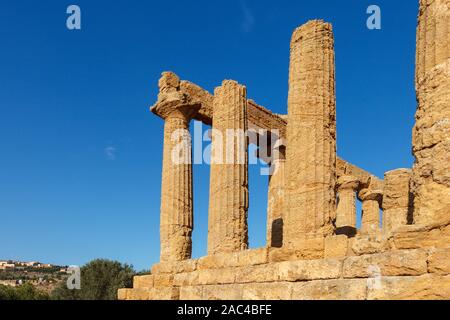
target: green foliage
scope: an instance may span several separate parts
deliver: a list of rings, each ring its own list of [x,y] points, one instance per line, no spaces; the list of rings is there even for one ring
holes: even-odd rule
[[[151,275],[151,270],[143,270],[138,272],[134,275],[137,276],[142,276]]]
[[[69,290],[65,281],[62,282],[52,293],[51,298],[57,300],[117,300],[117,292],[119,288],[132,288],[132,278],[136,273],[131,266],[114,261],[99,259],[87,264],[81,268],[81,290]]]
[[[17,297],[16,291],[15,288],[3,285],[0,285],[0,300],[16,300],[15,297]]]
[[[37,289],[32,285],[27,283],[17,287],[12,287],[0,285],[0,300],[49,300],[50,298],[48,294]]]

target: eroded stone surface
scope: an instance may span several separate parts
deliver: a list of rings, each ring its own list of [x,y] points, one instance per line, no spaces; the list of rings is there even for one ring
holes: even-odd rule
[[[210,198],[208,229],[208,254],[234,252],[248,249],[248,227],[247,223],[248,197],[248,141],[246,134],[248,126],[246,88],[234,81],[224,81],[221,87],[215,89],[213,114],[214,115],[211,157]]]
[[[417,61],[416,84],[418,106],[413,136],[413,150],[416,160],[413,170],[402,169],[386,172],[384,181],[336,156],[334,43],[331,25],[317,20],[309,22],[296,30],[292,36],[288,108],[288,116],[274,114],[247,98],[245,87],[234,81],[226,81],[213,94],[187,81],[182,81],[173,73],[164,73],[160,80],[158,100],[151,111],[165,120],[161,213],[161,262],[152,268],[152,275],[134,277],[134,289],[120,289],[118,295],[119,300],[196,299],[234,300],[323,299],[450,299],[450,180],[448,164],[450,160],[450,75],[449,0],[421,0],[417,38]],[[191,142],[188,134],[189,124],[193,118],[224,132],[249,128],[276,129],[283,140],[277,151],[286,150],[288,157],[271,160],[272,168],[278,168],[270,178],[269,188],[267,248],[248,250],[247,220],[248,198],[247,139],[239,139],[232,144],[232,149],[243,156],[243,161],[212,165],[208,241],[208,256],[190,261],[193,223],[192,200],[192,162],[174,163],[172,151],[176,145],[185,159],[191,157]],[[356,193],[362,202],[362,225],[359,231],[356,227]],[[227,151],[213,138],[213,151]],[[383,220],[379,219],[383,208]]]
[[[448,37],[450,26],[450,4],[448,0],[421,0],[417,33],[416,89],[418,102],[416,117],[416,122],[413,132],[413,150],[416,161],[413,169],[414,221],[419,224],[428,224],[448,218],[450,214],[450,172],[448,164],[450,160],[450,41]]]
[[[368,288],[368,294],[367,298],[370,300],[446,300],[450,299],[450,276],[441,277],[427,274],[419,277],[383,277],[379,279],[379,283]]]
[[[431,251],[428,258],[428,271],[431,273],[435,273],[443,275],[449,275],[450,273],[450,245],[449,243],[449,248],[443,249],[435,249],[431,250]]]
[[[336,216],[336,224],[337,232],[341,234],[345,234],[350,236],[356,234],[356,193],[360,187],[360,183],[359,179],[353,176],[347,175],[343,175],[337,180],[338,200]]]
[[[364,280],[352,279],[354,280],[331,280],[315,281],[303,283],[297,283],[292,285],[292,295],[291,299],[296,300],[362,300],[366,299],[366,281]]]
[[[299,240],[310,237],[325,237],[333,233],[332,220],[335,215],[336,151],[336,132],[334,44],[333,32],[331,25],[322,21],[313,20],[295,30],[291,42],[291,54],[289,79],[287,140],[288,144],[286,158],[287,182],[287,204],[285,217],[283,242],[290,246],[296,246]]]
[[[415,276],[427,273],[427,252],[424,250],[412,250],[410,251],[393,251],[380,254],[366,255],[346,258],[344,262],[343,271],[343,276],[346,278],[368,278],[378,276]]]
[[[161,196],[161,219],[160,228],[161,262],[186,260],[190,258],[192,249],[193,213],[192,176],[192,161],[191,138],[189,132],[189,123],[193,116],[197,113],[200,106],[196,104],[190,104],[188,98],[180,92],[180,80],[175,74],[165,72],[159,82],[160,90],[157,103],[152,107],[152,111],[165,120],[163,162]]]
[[[362,218],[361,233],[366,234],[372,235],[376,234],[381,230],[380,213],[380,208],[382,200],[383,194],[381,190],[364,189],[360,191],[359,196],[362,202]]]
[[[347,256],[349,251],[349,241],[346,235],[337,235],[339,236],[335,236],[327,237],[325,240],[325,245],[324,258],[328,259],[333,258],[339,258]]]

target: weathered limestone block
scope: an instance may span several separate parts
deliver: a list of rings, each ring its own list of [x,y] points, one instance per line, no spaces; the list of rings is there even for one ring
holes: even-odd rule
[[[159,83],[160,91],[156,105],[152,107],[151,111],[165,120],[164,133],[164,142],[161,199],[161,219],[160,226],[161,248],[161,262],[185,260],[191,258],[192,244],[191,236],[193,228],[192,163],[191,137],[189,131],[189,122],[198,111],[201,105],[190,104],[186,96],[180,92],[180,79],[172,73],[164,73]]]
[[[290,300],[291,296],[292,284],[290,283],[277,282],[275,283],[250,284],[244,286],[242,300],[264,300],[269,301]]]
[[[291,261],[280,263],[278,267],[279,269],[279,280],[284,281],[305,281],[314,280],[335,279],[341,277],[342,260],[336,259],[328,259],[326,260],[315,260],[295,261]]]
[[[238,265],[238,254],[236,253],[221,253],[223,254],[218,254],[206,256],[199,259],[198,262],[198,267],[197,265],[198,270],[213,269],[223,268],[228,267],[233,267]]]
[[[126,300],[151,300],[151,289],[137,288],[133,289],[129,289],[126,294]]]
[[[255,265],[264,264],[268,262],[269,250],[268,248],[261,248],[259,249],[254,249],[231,253],[221,253],[200,258],[197,263],[197,267],[199,270],[210,269],[214,269],[230,267],[234,267]]]
[[[415,126],[413,132],[413,152],[416,159],[413,170],[414,220],[416,224],[429,224],[450,218],[450,171],[448,165],[450,161],[450,40],[448,36],[450,28],[450,4],[448,0],[421,0],[417,33],[417,47],[416,88],[418,103]]]
[[[450,300],[450,276],[439,276],[427,274],[419,277],[382,277],[378,279],[378,282],[374,282],[373,286],[368,287],[368,299],[371,300]]]
[[[168,273],[175,274],[195,271],[197,268],[197,260],[184,260],[186,261],[172,262],[168,262],[156,264],[152,266],[151,273],[154,274],[163,274]]]
[[[155,274],[157,275],[153,275],[135,276],[133,279],[133,288],[136,289],[148,289],[165,287],[169,287],[173,285],[173,281],[174,275],[172,274]]]
[[[195,272],[183,273],[182,273],[174,275],[173,285],[177,287],[194,286],[195,286],[199,284],[199,280],[200,272],[202,271],[193,271]]]
[[[172,287],[169,287],[165,288],[159,288],[151,289],[151,290],[149,294],[149,299],[152,300],[179,300],[180,295],[180,291],[179,288]]]
[[[248,199],[248,141],[246,133],[248,127],[247,112],[246,88],[233,81],[224,81],[221,87],[216,88],[214,99],[211,172],[208,238],[208,255],[219,253],[234,252],[248,249],[248,227],[247,223]]]
[[[324,256],[326,259],[333,258],[339,258],[344,257],[348,255],[348,247],[349,241],[346,235],[336,235],[338,236],[333,236],[325,238],[325,247]]]
[[[223,268],[225,269],[220,269],[202,270],[198,271],[198,283],[195,284],[203,285],[207,285],[234,284],[236,276],[236,272],[231,268]]]
[[[203,298],[203,286],[185,286],[180,288],[180,300],[185,301],[202,300]]]
[[[357,235],[356,237],[349,239],[349,254],[354,255],[361,255],[379,253],[387,251],[392,249],[392,245],[388,238],[386,238],[383,234],[379,233],[378,234],[368,235]]]
[[[363,169],[356,166],[349,162],[342,159],[338,157],[336,166],[337,176],[338,178],[346,175],[355,177],[359,180],[361,184],[361,188],[367,188],[371,185],[373,189],[383,189],[384,181],[378,178],[372,174]]]
[[[432,250],[429,255],[428,260],[428,272],[431,273],[436,273],[442,275],[449,275],[450,273],[450,244],[449,242],[449,247],[445,249]]]
[[[274,248],[270,249],[269,254],[269,262],[281,262],[285,261],[315,259],[320,259],[324,257],[325,247],[325,238],[317,238],[315,239],[299,240],[295,245],[295,249],[288,247],[278,248]]]
[[[241,267],[233,271],[237,274],[235,279],[236,283],[250,283],[269,282],[273,282],[279,280],[279,264],[269,264],[265,265],[245,267]]]
[[[383,192],[379,190],[363,189],[365,190],[360,191],[359,196],[362,202],[362,221],[360,233],[364,234],[377,234],[380,230],[380,210],[383,194]]]
[[[287,141],[288,145],[286,157],[287,183],[287,203],[283,240],[285,246],[298,246],[298,240],[311,237],[325,237],[333,233],[332,221],[335,215],[336,152],[335,93],[334,40],[331,25],[322,21],[311,21],[297,29],[292,36],[289,83]]]
[[[167,287],[168,288],[147,289],[143,288],[133,289],[119,289],[118,294],[118,299],[121,300],[179,300],[179,288]]]
[[[174,275],[172,274],[159,274],[153,276],[153,287],[156,288],[160,288],[169,287],[173,286]]]
[[[278,151],[278,158],[271,163],[272,169],[272,174],[269,178],[268,205],[267,234],[267,246],[281,248],[283,243],[283,227],[284,225],[283,214],[285,207],[285,200],[286,196],[285,191],[286,190],[285,165],[286,161],[285,156],[285,151]]]
[[[134,276],[133,279],[133,288],[138,289],[149,289],[154,287],[154,276],[152,275],[146,275],[144,276]]]
[[[293,283],[292,286],[292,299],[295,300],[366,300],[366,280],[362,279],[349,279],[343,280],[339,279],[337,280],[324,280],[307,282]]]
[[[122,288],[124,289],[119,289],[118,292],[118,300],[128,300],[128,296],[129,292],[133,290],[134,289]]]
[[[400,232],[393,237],[393,241],[395,248],[400,249],[432,248],[447,248],[450,243],[450,224],[445,226],[439,227],[429,228],[417,228],[414,226],[408,226],[399,231],[403,231],[405,232]]]
[[[224,285],[222,286],[203,286],[203,293],[202,300],[242,300],[243,290],[243,285]]]
[[[412,170],[408,169],[397,169],[399,170],[390,171],[385,174],[382,206],[383,208],[383,231],[387,233],[396,231],[400,227],[412,222],[412,195],[410,191],[410,185],[412,174]]]
[[[268,261],[269,249],[267,248],[262,248],[258,249],[253,249],[240,252],[237,253],[237,265],[235,266],[244,266],[255,265],[266,264]]]
[[[427,273],[427,252],[424,250],[411,250],[407,251],[394,251],[377,254],[351,257],[345,258],[343,269],[343,274],[344,278],[367,278],[379,276],[415,276]]]
[[[360,185],[360,182],[358,178],[351,176],[346,175],[339,177],[337,183],[338,197],[339,197],[336,214],[336,233],[345,235],[352,236],[356,234],[356,193]]]

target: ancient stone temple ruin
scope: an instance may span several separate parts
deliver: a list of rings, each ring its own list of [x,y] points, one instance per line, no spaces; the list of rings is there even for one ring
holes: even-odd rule
[[[311,21],[295,30],[291,40],[290,55],[288,115],[274,114],[247,97],[246,87],[234,81],[225,81],[211,94],[193,83],[180,80],[174,73],[164,73],[159,83],[160,93],[151,111],[165,121],[161,208],[161,261],[152,268],[151,275],[135,277],[133,289],[119,289],[119,300],[182,299],[237,299],[450,299],[450,17],[450,0],[420,0],[417,36],[416,86],[418,105],[413,136],[413,152],[416,159],[413,169],[399,169],[387,172],[382,180],[336,155],[336,119],[334,43],[332,25],[318,20]],[[271,145],[269,161],[272,168],[268,182],[267,247],[254,250],[248,249],[248,137],[238,135],[232,145],[234,161],[211,164],[210,198],[208,236],[208,256],[195,260],[191,259],[193,220],[192,161],[174,162],[172,156],[175,145],[181,145],[183,154],[191,157],[191,140],[188,129],[192,120],[200,121],[221,133],[231,128],[243,133],[252,128],[263,129],[256,132],[279,132],[277,143]],[[362,202],[362,227],[357,227],[357,198]],[[213,135],[212,151],[225,148]],[[260,135],[253,143],[259,144],[269,136]]]

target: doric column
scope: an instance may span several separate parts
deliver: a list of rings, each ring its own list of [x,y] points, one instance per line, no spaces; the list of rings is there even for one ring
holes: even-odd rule
[[[336,152],[335,91],[334,39],[331,25],[322,21],[315,20],[303,25],[294,32],[291,43],[291,49],[288,104],[287,149],[286,171],[287,183],[288,203],[284,226],[284,242],[289,246],[294,246],[306,238],[315,237],[324,237],[333,233],[332,218],[335,214]]]
[[[412,199],[410,189],[410,184],[412,173],[411,169],[398,169],[385,173],[384,183],[383,200],[382,204],[383,210],[383,231],[387,233],[395,231],[398,228],[408,224],[411,220]]]
[[[234,81],[224,81],[221,87],[216,88],[214,97],[213,116],[212,150],[210,186],[210,193],[208,243],[208,255],[244,250],[248,248],[248,227],[247,223],[248,203],[248,140],[246,134],[248,125],[247,120],[247,109],[246,88]]]
[[[356,193],[360,185],[360,182],[358,178],[351,176],[343,176],[338,179],[337,183],[338,197],[339,198],[337,207],[336,220],[336,232],[339,234],[345,234],[352,237],[356,232]]]
[[[267,234],[267,247],[282,247],[283,239],[283,214],[285,198],[285,165],[286,161],[285,156],[285,149],[283,146],[281,149],[275,150],[278,154],[272,162],[271,164],[271,175],[269,176],[268,205]]]
[[[424,225],[435,224],[450,218],[450,171],[448,165],[450,161],[450,0],[420,0],[420,8],[417,33],[416,89],[418,102],[418,107],[416,115],[416,122],[413,132],[413,150],[416,161],[413,169],[414,223]]]
[[[160,81],[160,91],[158,103],[150,110],[165,120],[164,133],[163,169],[162,174],[160,235],[161,245],[161,262],[186,260],[191,258],[193,222],[193,198],[191,137],[189,131],[189,124],[193,116],[198,110],[200,106],[189,104],[185,97],[179,94],[179,78],[171,73],[164,73]]]
[[[382,191],[376,190],[365,189],[359,192],[359,197],[362,202],[362,217],[361,234],[376,234],[380,229],[380,211],[381,203],[383,195]]]

